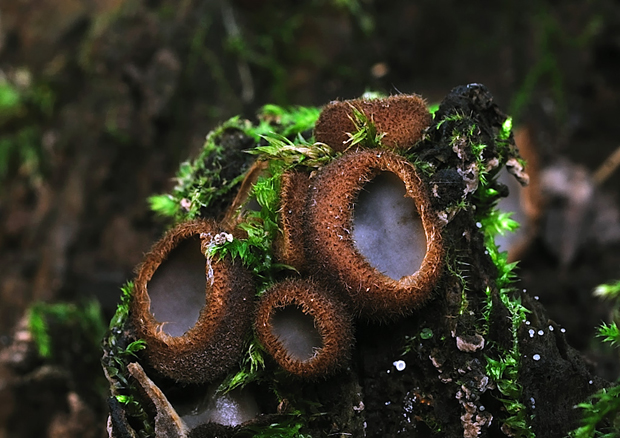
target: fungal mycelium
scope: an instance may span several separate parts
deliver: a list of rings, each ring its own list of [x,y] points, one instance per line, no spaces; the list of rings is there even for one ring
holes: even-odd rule
[[[454,89],[431,116],[422,97],[404,95],[333,102],[321,109],[264,107],[257,125],[234,118],[208,136],[203,153],[196,161],[182,165],[174,192],[152,198],[153,208],[176,223],[145,257],[134,282],[128,285],[105,342],[104,367],[112,388],[110,436],[251,436],[388,436],[416,431],[427,436],[468,436],[503,431],[514,436],[532,436],[519,378],[520,331],[526,311],[513,287],[513,267],[493,242],[494,232],[513,225],[506,216],[494,212],[495,203],[508,191],[496,179],[506,165],[522,184],[527,178],[510,130],[510,119],[497,108],[485,87],[475,84]],[[237,172],[216,173],[223,158],[240,164]],[[257,158],[253,165],[240,156],[244,148]]]

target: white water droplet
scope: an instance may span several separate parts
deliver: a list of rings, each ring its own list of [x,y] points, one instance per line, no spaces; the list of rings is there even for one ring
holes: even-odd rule
[[[403,360],[399,360],[394,362],[393,363],[397,371],[402,371],[406,368],[406,364]]]

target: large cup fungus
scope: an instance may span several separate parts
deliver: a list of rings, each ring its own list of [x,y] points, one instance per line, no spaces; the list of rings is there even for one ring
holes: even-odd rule
[[[426,188],[412,165],[404,158],[391,152],[374,150],[363,150],[347,154],[328,165],[319,173],[312,185],[307,217],[309,254],[315,270],[328,272],[349,295],[355,309],[368,316],[376,317],[393,316],[406,313],[427,301],[441,273],[443,248],[439,225],[431,211]]]
[[[220,232],[214,223],[203,221],[192,221],[178,226],[168,232],[148,253],[138,272],[135,284],[135,293],[131,305],[131,320],[139,338],[146,340],[147,348],[145,354],[150,365],[164,375],[177,381],[198,383],[212,380],[226,372],[239,358],[244,337],[248,333],[253,305],[253,291],[251,279],[240,263],[234,263],[227,259],[209,260],[205,254],[206,248]]]

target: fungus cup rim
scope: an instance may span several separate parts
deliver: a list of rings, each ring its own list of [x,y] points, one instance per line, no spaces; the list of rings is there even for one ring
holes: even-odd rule
[[[348,358],[353,341],[351,317],[344,305],[340,303],[313,281],[292,279],[288,279],[276,284],[264,294],[258,306],[255,327],[258,338],[265,349],[283,369],[294,375],[305,378],[311,378],[324,377],[334,371]],[[307,360],[299,360],[292,357],[278,338],[271,330],[272,317],[276,312],[290,306],[296,306],[306,315],[310,315],[314,320],[315,327],[322,339],[322,346],[315,350],[315,354]]]
[[[429,299],[442,272],[444,249],[441,231],[442,226],[434,213],[425,184],[413,165],[403,157],[390,151],[378,150],[357,150],[345,154],[325,167],[315,180],[312,188],[308,215],[310,255],[317,271],[329,270],[351,297],[355,307],[362,315],[372,317],[390,317],[404,314],[419,307]],[[359,194],[365,185],[382,172],[392,172],[405,184],[407,196],[414,200],[426,236],[426,253],[419,269],[412,274],[395,280],[380,272],[364,258],[356,247],[351,234],[354,206]],[[333,188],[337,183],[338,189],[336,194]]]
[[[196,323],[181,336],[172,336],[162,331],[162,323],[150,312],[150,299],[147,285],[159,267],[166,261],[169,254],[184,240],[197,235],[201,241],[201,250],[204,256],[208,244],[207,237],[219,234],[219,229],[215,223],[210,221],[194,220],[180,225],[170,230],[157,242],[146,256],[138,271],[134,285],[135,289],[130,306],[130,317],[138,338],[146,341],[147,347],[144,353],[149,364],[163,374],[176,380],[197,383],[207,382],[217,377],[234,362],[229,357],[240,355],[244,336],[251,324],[250,319],[253,302],[253,290],[249,276],[239,263],[233,263],[226,259],[208,260],[205,255],[205,288],[205,301]],[[231,312],[248,313],[245,318],[241,315],[231,319]],[[235,332],[238,336],[230,336],[226,332]]]

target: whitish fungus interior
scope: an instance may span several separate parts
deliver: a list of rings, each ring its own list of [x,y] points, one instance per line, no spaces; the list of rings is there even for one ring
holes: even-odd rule
[[[286,350],[289,356],[295,360],[303,362],[312,358],[315,354],[316,350],[321,349],[323,345],[321,336],[315,324],[314,318],[310,315],[306,314],[297,306],[288,306],[277,309],[272,316],[270,321],[273,333]]]
[[[217,391],[218,385],[211,385],[202,396],[192,396],[189,400],[179,401],[172,404],[190,430],[197,426],[210,422],[228,426],[237,426],[256,417],[260,414],[260,410],[254,394],[247,388],[238,388],[224,394]]]
[[[427,242],[421,219],[418,214],[414,200],[406,195],[406,188],[404,182],[396,175],[390,172],[383,172],[371,181],[367,183],[360,193],[354,207],[352,236],[356,247],[360,254],[375,268],[394,280],[399,280],[403,277],[411,275],[418,271],[426,253]]]
[[[206,261],[201,252],[199,236],[195,236],[182,242],[170,252],[167,259],[162,262],[147,285],[148,292],[150,299],[150,311],[159,322],[163,323],[162,331],[171,336],[180,336],[197,323],[201,309],[205,306],[206,282],[206,276],[205,271]]]

